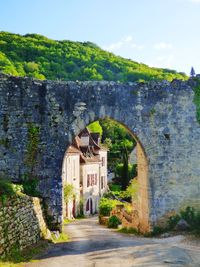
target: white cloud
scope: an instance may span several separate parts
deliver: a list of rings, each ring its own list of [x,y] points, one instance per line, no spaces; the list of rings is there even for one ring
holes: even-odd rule
[[[165,49],[172,49],[173,48],[172,44],[163,42],[159,42],[161,43],[154,44],[154,49],[158,50]]]
[[[175,58],[173,54],[172,54],[165,56],[166,55],[158,56],[156,57],[154,61],[148,63],[149,66],[152,66],[162,68],[174,68],[173,66],[174,60]]]
[[[102,48],[108,51],[109,51],[126,58],[129,58],[135,61],[145,63],[149,65],[150,66],[162,68],[170,68],[174,69],[175,63],[176,63],[175,52],[176,47],[175,47],[169,42],[158,41],[157,43],[148,43],[144,45],[140,44],[137,43],[134,39],[132,35],[129,35],[121,39],[106,46],[105,44]]]
[[[129,35],[114,43],[112,43],[106,46],[103,46],[103,49],[111,52],[116,52],[120,50],[121,49],[127,48],[136,49],[140,50],[144,48],[144,45],[140,45],[136,43],[131,35]]]
[[[200,3],[200,0],[189,0],[190,2],[199,3]]]

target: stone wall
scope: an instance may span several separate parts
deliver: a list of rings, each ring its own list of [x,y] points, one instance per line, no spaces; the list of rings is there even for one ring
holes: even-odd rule
[[[21,194],[21,195],[9,198],[0,203],[0,257],[3,257],[13,249],[17,248],[21,250],[35,243],[41,239],[46,237],[48,233],[48,229],[44,220],[41,202],[40,198],[31,197]]]
[[[183,82],[175,80],[171,82],[164,81],[160,82],[138,83],[95,82],[78,82],[40,81],[29,78],[23,78],[0,75],[0,176],[20,181],[26,173],[32,172],[39,181],[39,190],[49,208],[48,213],[51,217],[55,227],[61,227],[63,210],[62,171],[62,163],[65,152],[72,139],[91,122],[108,117],[125,125],[140,143],[144,151],[148,171],[147,180],[145,184],[146,190],[143,194],[149,204],[143,206],[148,208],[149,223],[155,225],[167,214],[173,211],[177,211],[187,205],[200,207],[200,126],[196,118],[196,107],[194,103],[194,91],[195,81],[191,80]],[[29,131],[31,127],[39,130],[39,141],[34,156],[34,167],[26,162],[30,152],[30,141]]]

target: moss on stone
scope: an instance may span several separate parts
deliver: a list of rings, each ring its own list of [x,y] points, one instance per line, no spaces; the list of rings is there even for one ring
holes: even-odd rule
[[[26,158],[25,162],[27,166],[31,168],[31,171],[36,164],[38,151],[39,142],[40,130],[40,128],[39,127],[32,123],[28,125],[28,138],[27,151]]]
[[[2,138],[4,139],[0,139],[0,145],[2,145],[6,148],[9,148],[10,144],[10,142],[8,138]]]
[[[193,90],[194,90],[195,95],[194,96],[194,102],[196,106],[196,112],[197,120],[200,124],[200,80],[198,79],[197,81],[197,85],[195,86]]]

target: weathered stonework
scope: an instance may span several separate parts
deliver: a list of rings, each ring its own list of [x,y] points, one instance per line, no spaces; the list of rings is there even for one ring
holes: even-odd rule
[[[91,122],[107,116],[125,125],[139,141],[146,157],[148,168],[147,190],[149,214],[148,220],[152,224],[156,224],[169,212],[173,210],[177,211],[187,205],[200,207],[200,127],[196,118],[196,107],[193,102],[194,93],[192,87],[195,82],[190,80],[185,82],[175,80],[171,83],[167,82],[133,83],[124,84],[113,82],[69,82],[39,81],[28,78],[19,78],[0,75],[0,172],[2,176],[18,180],[28,171],[25,161],[28,143],[28,125],[32,124],[40,128],[40,137],[37,156],[37,163],[32,170],[40,180],[40,190],[49,207],[49,214],[53,216],[54,224],[60,227],[62,219],[62,183],[61,174],[63,157],[67,147],[75,136]]]
[[[48,229],[44,220],[41,202],[40,198],[31,197],[21,194],[21,195],[10,198],[0,203],[0,258],[6,256],[13,248],[21,250],[31,245],[36,243],[40,239],[46,237],[48,233]]]

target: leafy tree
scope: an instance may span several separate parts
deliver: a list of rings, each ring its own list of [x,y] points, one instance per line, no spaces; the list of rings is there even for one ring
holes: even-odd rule
[[[122,163],[123,159],[122,157],[123,153],[122,152],[125,146],[129,155],[131,151],[132,151],[136,144],[136,142],[130,134],[126,128],[119,123],[108,118],[99,121],[103,131],[102,136],[102,143],[109,147],[108,161],[108,165],[111,170],[114,170],[116,166],[118,163]]]
[[[89,124],[87,128],[92,132],[95,133],[100,133],[101,136],[103,131],[101,126],[101,124],[100,126],[99,121],[94,121],[93,123]]]
[[[127,187],[129,182],[129,176],[128,161],[128,152],[126,146],[124,146],[122,152],[123,163],[122,174],[122,190],[126,190]]]
[[[49,39],[47,37],[37,34],[27,34],[23,36],[6,32],[0,32],[0,71],[13,75],[30,76],[39,79],[47,79],[54,80],[58,79],[65,80],[98,80],[119,81],[123,82],[130,81],[140,81],[159,80],[166,79],[170,81],[175,78],[184,80],[188,77],[183,73],[178,73],[174,70],[155,68],[151,68],[146,65],[131,60],[125,59],[103,50],[95,44],[87,42],[57,41]]]

